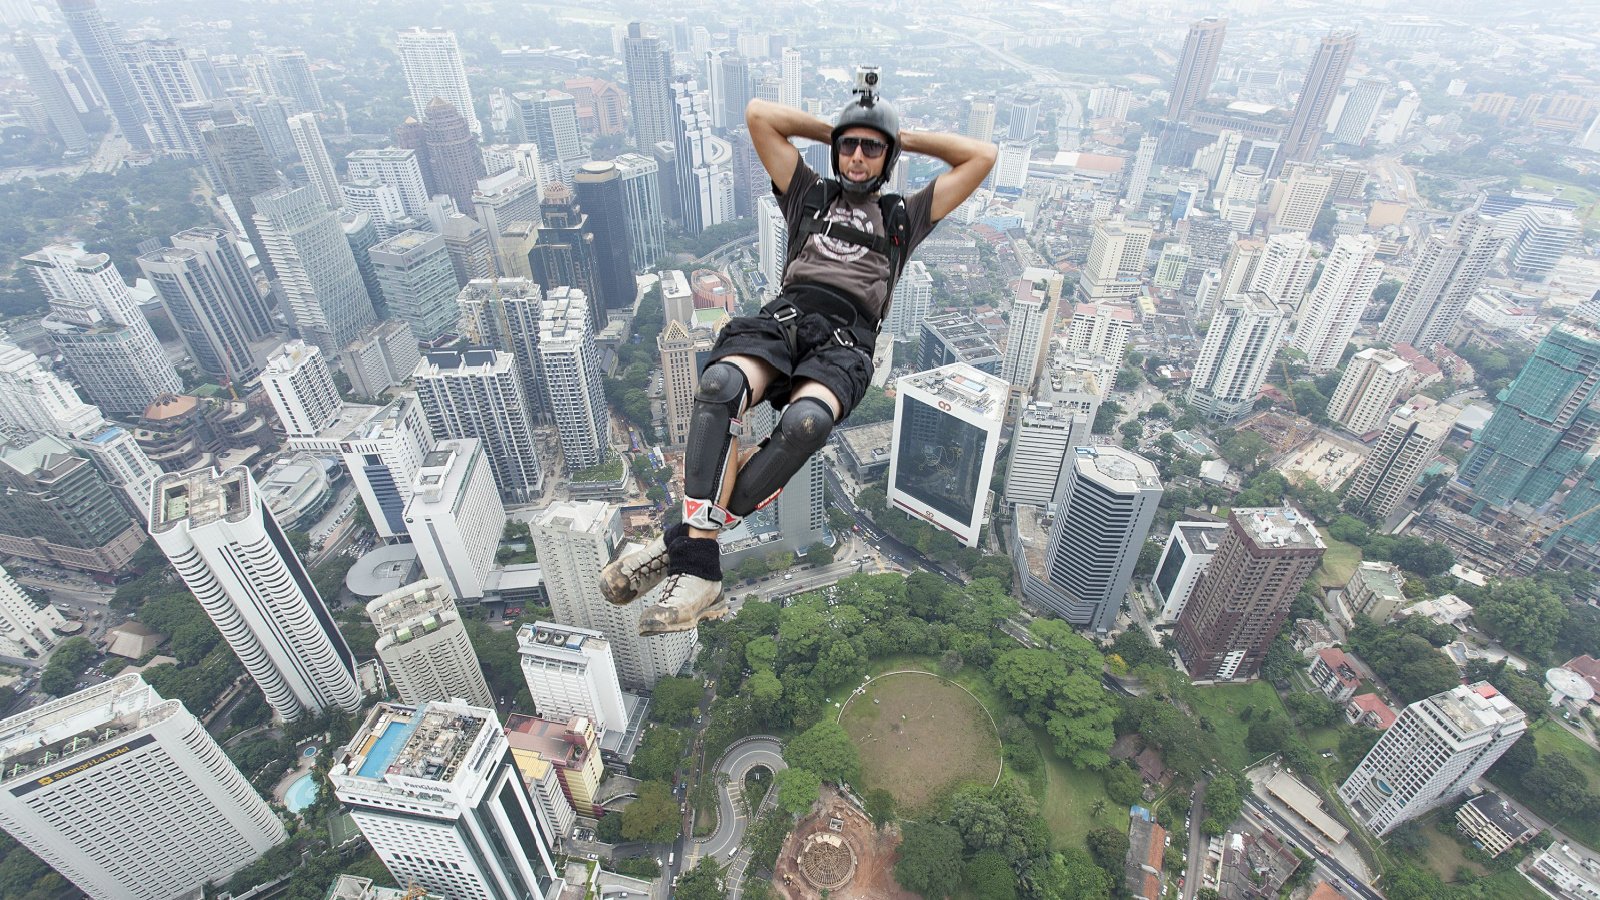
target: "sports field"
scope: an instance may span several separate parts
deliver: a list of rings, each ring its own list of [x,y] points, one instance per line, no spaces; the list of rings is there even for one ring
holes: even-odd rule
[[[875,678],[844,710],[841,723],[860,750],[864,789],[888,789],[902,810],[919,811],[951,785],[965,780],[993,784],[1001,765],[1001,744],[990,719],[980,704],[962,688],[931,674],[906,673]]]

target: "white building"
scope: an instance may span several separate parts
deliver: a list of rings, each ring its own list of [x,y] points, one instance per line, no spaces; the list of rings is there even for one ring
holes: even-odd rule
[[[419,218],[426,217],[429,197],[416,149],[391,147],[380,149],[367,149],[354,151],[346,155],[348,181],[371,179],[394,188],[402,205],[405,215]]]
[[[456,301],[459,286],[446,242],[442,235],[422,230],[406,230],[371,247],[368,253],[375,279],[380,288],[390,316],[407,323],[416,339],[426,342],[457,331],[459,312]]]
[[[520,627],[517,636],[522,669],[532,698],[542,718],[560,723],[578,716],[588,718],[601,732],[626,730],[629,718],[610,644],[599,631],[570,625],[539,622]]]
[[[1092,303],[1109,299],[1133,297],[1141,291],[1145,259],[1152,233],[1149,225],[1115,220],[1096,222],[1086,264],[1079,276],[1078,289],[1084,299]]]
[[[1038,377],[1040,365],[1054,330],[1056,308],[1062,289],[1062,278],[1058,273],[1040,273],[1043,277],[1036,280],[1021,280],[1017,282],[1010,314],[1006,345],[1001,364],[1001,377],[1014,388],[1024,392],[1031,391]]]
[[[1191,379],[1188,401],[1199,412],[1214,418],[1232,420],[1240,418],[1251,410],[1275,360],[1286,324],[1285,312],[1262,293],[1254,292],[1234,295],[1220,303],[1207,332]]]
[[[397,34],[395,47],[400,60],[417,120],[423,119],[428,103],[436,97],[444,98],[466,119],[472,133],[477,136],[483,131],[477,116],[455,32],[443,29],[412,28]]]
[[[994,172],[994,184],[996,189],[1003,190],[1021,191],[1026,184],[1034,143],[1030,141],[1005,141],[1000,144]]]
[[[1353,355],[1330,399],[1327,413],[1330,419],[1357,435],[1364,435],[1377,429],[1389,417],[1390,409],[1412,382],[1414,371],[1409,362],[1390,351],[1377,348],[1367,348]]]
[[[921,329],[921,324],[931,313],[934,281],[923,261],[914,259],[907,262],[900,279],[896,282],[884,327],[897,341],[910,341],[916,339]],[[780,233],[783,227],[781,215],[778,220]]]
[[[1448,341],[1468,303],[1496,255],[1500,242],[1490,221],[1468,213],[1447,233],[1435,233],[1429,236],[1408,278],[1395,299],[1378,331],[1378,340],[1392,344],[1405,343],[1429,353],[1435,344]]]
[[[976,546],[989,509],[989,488],[1010,393],[1007,383],[963,363],[955,363],[898,379],[888,487],[889,505],[947,530],[968,547]]]
[[[364,722],[335,760],[328,776],[338,798],[347,805],[366,839],[395,879],[450,898],[533,898],[557,896],[563,888],[549,855],[556,840],[535,808],[513,762],[510,748],[494,709],[449,702],[436,702],[416,706],[380,703],[369,711]]]
[[[389,319],[370,326],[340,352],[343,373],[350,379],[352,393],[360,397],[380,397],[391,387],[402,384],[413,375],[421,356],[419,345],[409,324],[402,320]]]
[[[319,349],[300,340],[291,340],[270,355],[261,377],[263,387],[289,438],[308,438],[317,436],[339,416],[342,402],[327,365]]]
[[[173,900],[194,896],[210,882],[224,882],[287,838],[283,824],[200,723],[178,700],[164,700],[136,674],[127,674],[22,712],[0,724],[0,827],[90,897],[106,900]]]
[[[303,339],[318,346],[326,355],[336,353],[376,320],[375,310],[341,223],[339,214],[327,208],[313,188],[302,185],[278,189],[252,198],[255,210],[254,221],[264,246],[259,248],[273,265],[291,323],[298,328]]]
[[[1303,307],[1291,346],[1305,354],[1309,370],[1317,375],[1335,369],[1359,323],[1361,315],[1382,276],[1384,266],[1375,259],[1376,241],[1368,235],[1346,235],[1337,238],[1331,251],[1324,261],[1324,269],[1315,289]]]
[[[780,103],[797,109],[801,107],[803,70],[801,53],[797,48],[784,47],[780,62]]]
[[[1045,507],[1060,500],[1064,493],[1066,474],[1063,467],[1072,447],[1088,445],[1091,441],[1092,424],[1101,401],[1094,374],[1051,368],[1049,386],[1042,385],[1034,400],[1027,401],[1019,416],[1011,443],[1004,494],[1006,503]]]
[[[1353,512],[1370,514],[1379,521],[1387,519],[1415,488],[1420,474],[1434,458],[1448,436],[1460,412],[1456,407],[1438,404],[1429,397],[1417,396],[1390,415],[1367,457],[1347,483],[1345,489],[1345,507]]]
[[[1523,225],[1512,246],[1510,258],[1511,272],[1516,277],[1534,280],[1544,280],[1558,264],[1564,255],[1578,243],[1583,233],[1583,226],[1570,211],[1544,208],[1530,207],[1516,212],[1521,213]]]
[[[339,208],[343,202],[337,176],[319,129],[316,114],[307,112],[290,116],[287,121],[288,127],[310,183],[330,210]]]
[[[1154,282],[1157,287],[1172,290],[1178,290],[1183,284],[1191,256],[1189,248],[1182,243],[1170,243],[1163,247],[1157,264]]]
[[[148,457],[131,432],[123,427],[103,422],[100,429],[72,443],[92,460],[108,482],[120,488],[128,499],[130,509],[141,515],[149,501],[153,484],[162,472]]]
[[[435,442],[416,397],[407,395],[393,401],[340,439],[339,452],[378,535],[386,540],[408,534],[403,512],[412,497],[414,480],[426,455],[434,449]]]
[[[33,432],[51,434],[58,437],[74,438],[91,433],[104,426],[104,419],[98,407],[83,402],[72,384],[44,367],[34,353],[24,350],[7,340],[0,340],[0,429],[11,436]]]
[[[1159,619],[1163,622],[1176,622],[1191,594],[1199,577],[1217,551],[1228,524],[1219,522],[1176,522],[1174,526],[1150,582],[1151,587],[1161,605]]]
[[[1266,176],[1265,170],[1259,166],[1243,165],[1234,169],[1227,182],[1219,208],[1219,217],[1240,233],[1247,234],[1252,230],[1260,198],[1261,188]]]
[[[1595,900],[1600,897],[1600,859],[1581,848],[1566,843],[1554,844],[1533,858],[1525,870],[1525,877],[1542,887],[1553,886],[1562,900]]]
[[[1306,289],[1316,268],[1316,261],[1311,255],[1309,242],[1303,233],[1274,234],[1266,240],[1245,290],[1262,292],[1272,301],[1291,310],[1297,309],[1304,297]]]
[[[602,384],[601,360],[592,329],[588,299],[582,290],[568,287],[555,287],[548,292],[543,303],[539,340],[540,373],[551,403],[551,410],[560,439],[565,467],[570,472],[599,465],[610,457],[610,421]]]
[[[543,489],[543,471],[535,451],[532,421],[512,354],[493,350],[470,349],[429,352],[418,365],[415,375],[416,390],[434,438],[478,438],[491,465],[501,497],[509,503],[528,503],[537,500]]]
[[[626,219],[631,236],[632,266],[637,273],[651,268],[663,254],[665,246],[665,215],[662,209],[659,185],[659,164],[647,154],[625,153],[617,156],[614,160],[621,177]]]
[[[451,599],[462,601],[482,599],[507,518],[478,439],[453,439],[440,441],[422,460],[412,485],[412,495],[405,508],[404,519],[419,560],[428,577],[441,581]]]
[[[409,704],[458,699],[475,706],[492,707],[496,705],[459,613],[442,580],[429,578],[381,595],[367,604],[367,613],[378,633],[375,650],[403,702]]]
[[[1136,208],[1142,203],[1154,165],[1158,142],[1157,138],[1151,134],[1146,134],[1141,140],[1133,160],[1124,195],[1126,205],[1130,208]]]
[[[1113,380],[1116,368],[1121,366],[1134,326],[1134,314],[1130,307],[1102,304],[1076,304],[1067,331],[1066,351],[1076,356],[1101,357],[1108,361],[1113,368],[1111,375]]]
[[[671,269],[661,273],[660,288],[664,309],[664,320],[668,322],[677,322],[688,330],[696,328],[692,291],[683,270]]]
[[[1400,824],[1433,810],[1465,793],[1526,730],[1524,713],[1486,681],[1469,686],[1458,686],[1408,705],[1337,791],[1354,816],[1375,835],[1382,836]]]
[[[1073,448],[1064,462],[1066,487],[1053,527],[1048,555],[1048,581],[1057,591],[1044,599],[1053,612],[1069,622],[1106,634],[1115,624],[1132,579],[1132,573],[1164,492],[1156,467],[1146,459],[1118,447],[1079,447]]]
[[[35,599],[26,593],[4,568],[0,566],[0,653],[16,658],[43,656],[62,639],[53,629],[65,625],[65,619],[53,605]]]
[[[1296,166],[1292,170],[1286,182],[1275,191],[1276,211],[1273,217],[1272,228],[1274,232],[1296,232],[1307,233],[1312,230],[1332,187],[1333,180],[1332,175],[1308,166]]]
[[[460,291],[456,298],[460,327],[474,346],[495,349],[512,356],[530,417],[537,421],[548,417],[548,390],[540,370],[540,340],[544,295],[539,285],[528,278],[472,279]]]
[[[354,658],[302,563],[261,498],[246,467],[237,466],[221,472],[208,468],[163,475],[155,484],[148,517],[150,533],[274,709],[285,720],[336,707],[350,712],[359,708],[361,697],[354,678]]]

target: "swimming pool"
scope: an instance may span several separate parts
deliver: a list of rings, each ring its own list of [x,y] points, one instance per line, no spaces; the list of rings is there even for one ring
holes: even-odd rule
[[[420,724],[420,718],[414,721],[392,721],[387,724],[382,734],[376,739],[368,750],[358,772],[359,777],[381,779],[395,756],[407,740]]]
[[[284,801],[286,808],[292,813],[298,813],[312,805],[318,796],[319,788],[312,773],[307,773],[294,781],[286,791]]]

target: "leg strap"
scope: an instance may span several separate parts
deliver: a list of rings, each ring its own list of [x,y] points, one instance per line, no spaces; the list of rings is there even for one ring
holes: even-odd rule
[[[685,490],[683,520],[689,526],[705,530],[718,530],[736,523],[738,518],[719,506],[724,492],[734,431],[748,404],[749,394],[748,382],[742,370],[735,364],[719,359],[702,372],[694,401],[684,467],[684,484]]]
[[[743,516],[765,505],[779,493],[787,482],[825,443],[834,425],[833,414],[828,404],[815,397],[803,397],[790,403],[784,410],[772,434],[741,470],[728,505],[733,514]]]

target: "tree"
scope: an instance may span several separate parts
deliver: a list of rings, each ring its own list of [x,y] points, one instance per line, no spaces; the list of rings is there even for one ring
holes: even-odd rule
[[[680,810],[669,785],[658,781],[645,781],[638,789],[636,799],[623,809],[621,833],[624,840],[663,843],[671,841],[679,834],[680,820]]]
[[[1106,791],[1111,800],[1123,806],[1128,806],[1139,802],[1143,789],[1143,782],[1137,771],[1129,764],[1123,762],[1107,767],[1104,773]]]
[[[1551,653],[1569,616],[1565,605],[1554,591],[1534,579],[1513,578],[1496,580],[1489,586],[1486,597],[1475,606],[1474,618],[1477,623],[1507,646],[1536,658],[1545,658]]]
[[[962,871],[963,841],[956,829],[946,825],[911,821],[905,825],[899,851],[899,858],[894,869],[895,880],[903,887],[928,898],[943,898],[955,892],[960,884]]]
[[[40,690],[58,697],[73,691],[82,671],[98,654],[97,649],[86,637],[72,637],[61,643],[54,651],[40,678]]]
[[[1028,896],[1052,900],[1109,900],[1111,893],[1111,877],[1099,867],[1087,851],[1074,847],[1058,853],[1046,854],[1033,862],[1026,872],[1026,884],[1032,888]]]
[[[881,788],[867,791],[863,799],[865,810],[876,826],[880,829],[895,820],[897,807],[893,794]]]
[[[1281,749],[1288,743],[1291,733],[1290,725],[1285,719],[1275,716],[1263,716],[1252,720],[1247,732],[1245,746],[1252,753],[1264,754]]]
[[[723,900],[726,896],[723,886],[725,873],[712,856],[706,856],[701,858],[694,868],[683,874],[679,879],[673,893],[680,900]]]
[[[1514,742],[1496,762],[1490,771],[1495,775],[1509,775],[1514,777],[1521,776],[1530,771],[1538,762],[1539,756],[1532,735],[1526,732]]]
[[[662,678],[657,684],[651,696],[651,712],[656,721],[677,725],[686,724],[697,708],[703,692],[699,679],[677,676]]]
[[[1163,545],[1157,541],[1146,541],[1142,546],[1134,569],[1133,576],[1135,580],[1142,582],[1148,579],[1153,573],[1163,553]],[[1129,629],[1136,631],[1142,631],[1142,629]]]
[[[1304,727],[1313,728],[1336,724],[1341,716],[1339,707],[1323,695],[1304,692],[1297,692],[1287,696],[1284,701],[1285,705],[1298,722]]]
[[[792,767],[776,773],[775,781],[778,792],[778,806],[793,815],[801,815],[809,811],[820,795],[821,787],[821,780],[814,772],[801,768]]]
[[[1119,829],[1108,827],[1101,827],[1090,831],[1086,837],[1086,845],[1091,856],[1097,865],[1111,875],[1114,884],[1120,884],[1126,858],[1130,845],[1127,834]]]
[[[830,720],[818,723],[789,742],[783,754],[786,763],[793,767],[806,769],[824,780],[839,784],[856,782],[860,775],[860,756],[854,743],[839,724]]]
[[[1245,793],[1250,789],[1247,783],[1242,783],[1239,777],[1224,771],[1213,777],[1207,787],[1204,799],[1204,809],[1208,815],[1223,823],[1232,822],[1240,814]]]
[[[622,833],[622,816],[617,813],[610,813],[600,818],[595,831],[597,840],[606,843],[617,843],[623,840]]]
[[[1541,797],[1545,803],[1562,815],[1571,815],[1585,813],[1593,799],[1588,790],[1588,781],[1583,772],[1565,755],[1558,753],[1542,754],[1538,761],[1522,778],[1522,784],[1530,795]]]
[[[654,726],[647,730],[630,766],[631,773],[640,780],[670,782],[675,772],[684,760],[687,744],[683,731],[663,726]]]
[[[1264,438],[1254,432],[1247,431],[1235,433],[1224,440],[1220,448],[1221,455],[1226,462],[1249,473],[1253,473],[1271,448]]]
[[[964,866],[963,881],[970,895],[978,900],[1011,900],[1016,897],[1015,877],[1005,857],[998,852],[990,850],[978,853]]]

